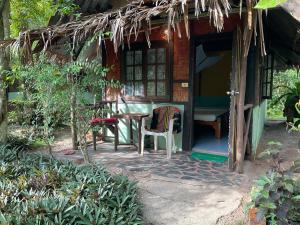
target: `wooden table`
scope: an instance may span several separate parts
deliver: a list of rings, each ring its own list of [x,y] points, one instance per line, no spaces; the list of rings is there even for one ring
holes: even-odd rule
[[[141,152],[141,133],[142,119],[149,116],[149,114],[139,113],[126,113],[124,114],[116,114],[112,116],[119,119],[124,119],[129,120],[130,124],[130,141],[129,145],[133,145],[136,147],[137,147],[139,155]],[[133,120],[137,121],[138,125],[138,146],[135,145],[133,138]],[[127,143],[126,145],[128,145]]]

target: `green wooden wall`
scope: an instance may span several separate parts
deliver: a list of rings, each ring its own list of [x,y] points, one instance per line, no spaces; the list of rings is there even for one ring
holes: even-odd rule
[[[252,152],[255,154],[261,138],[264,130],[264,125],[266,120],[267,104],[267,100],[264,100],[261,104],[254,107],[253,112],[252,132]]]

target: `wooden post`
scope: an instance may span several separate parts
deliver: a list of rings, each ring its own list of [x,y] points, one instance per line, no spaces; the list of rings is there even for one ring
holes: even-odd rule
[[[243,173],[244,153],[244,113],[245,97],[246,91],[247,69],[247,63],[249,47],[251,42],[253,32],[252,19],[252,0],[247,0],[248,16],[245,16],[244,23],[243,28],[244,26],[243,37],[243,42],[241,53],[241,63],[240,76],[239,95],[237,109],[237,140],[236,144],[237,148],[236,156],[237,160],[237,166],[236,168],[238,173]]]
[[[243,53],[242,58],[240,84],[239,96],[238,100],[237,115],[237,150],[236,154],[237,162],[237,171],[240,173],[244,172],[243,171],[243,163],[244,157],[243,153],[244,145],[244,106],[246,89],[246,85],[247,65],[247,57],[243,56],[245,55]]]

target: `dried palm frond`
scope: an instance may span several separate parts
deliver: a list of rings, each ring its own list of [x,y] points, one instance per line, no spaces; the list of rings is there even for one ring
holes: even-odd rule
[[[175,30],[179,20],[184,20],[185,27],[187,36],[189,37],[189,26],[190,12],[193,10],[196,17],[204,12],[208,13],[212,23],[220,32],[223,28],[224,22],[224,16],[228,17],[231,7],[228,0],[154,0],[150,1],[138,0],[133,0],[125,6],[113,11],[86,16],[77,21],[72,21],[61,25],[38,29],[29,30],[22,33],[15,42],[16,46],[28,48],[32,42],[38,40],[44,42],[44,49],[47,49],[51,43],[51,40],[61,37],[70,37],[73,41],[73,46],[89,37],[100,33],[111,32],[111,42],[113,40],[115,52],[123,43],[126,36],[135,35],[135,40],[142,29],[145,33],[150,46],[149,36],[153,25],[153,19],[159,17],[162,23],[167,23],[169,30]],[[167,17],[167,21],[163,20]]]
[[[224,17],[228,17],[231,9],[230,0],[139,0],[133,0],[125,6],[113,11],[90,15],[83,17],[79,20],[73,21],[60,25],[51,26],[44,28],[30,30],[23,32],[19,35],[18,39],[12,42],[14,47],[23,48],[27,48],[27,53],[31,52],[31,47],[33,42],[38,41],[42,42],[45,51],[51,44],[52,40],[56,40],[60,38],[69,37],[73,43],[73,49],[79,43],[85,41],[88,37],[98,36],[98,40],[99,46],[102,42],[103,38],[102,34],[109,32],[111,35],[110,39],[113,43],[115,52],[127,41],[129,45],[133,37],[137,40],[139,33],[144,32],[149,46],[150,46],[150,38],[151,30],[159,25],[166,24],[169,31],[173,30],[177,30],[178,36],[181,36],[181,31],[178,25],[179,21],[184,21],[186,35],[189,39],[190,34],[189,27],[189,21],[192,16],[198,17],[203,13],[207,13],[210,19],[211,24],[220,32],[224,26]],[[247,23],[255,28],[255,35],[257,35],[256,28],[258,23],[260,37],[260,45],[263,46],[262,26],[261,13],[255,11],[252,17],[256,19],[253,24]]]

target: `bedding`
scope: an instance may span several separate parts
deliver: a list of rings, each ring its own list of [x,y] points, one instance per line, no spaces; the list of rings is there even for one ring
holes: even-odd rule
[[[228,112],[228,109],[222,108],[210,108],[196,107],[194,111],[194,120],[201,121],[212,122],[217,120],[217,118],[218,118],[227,112]]]

